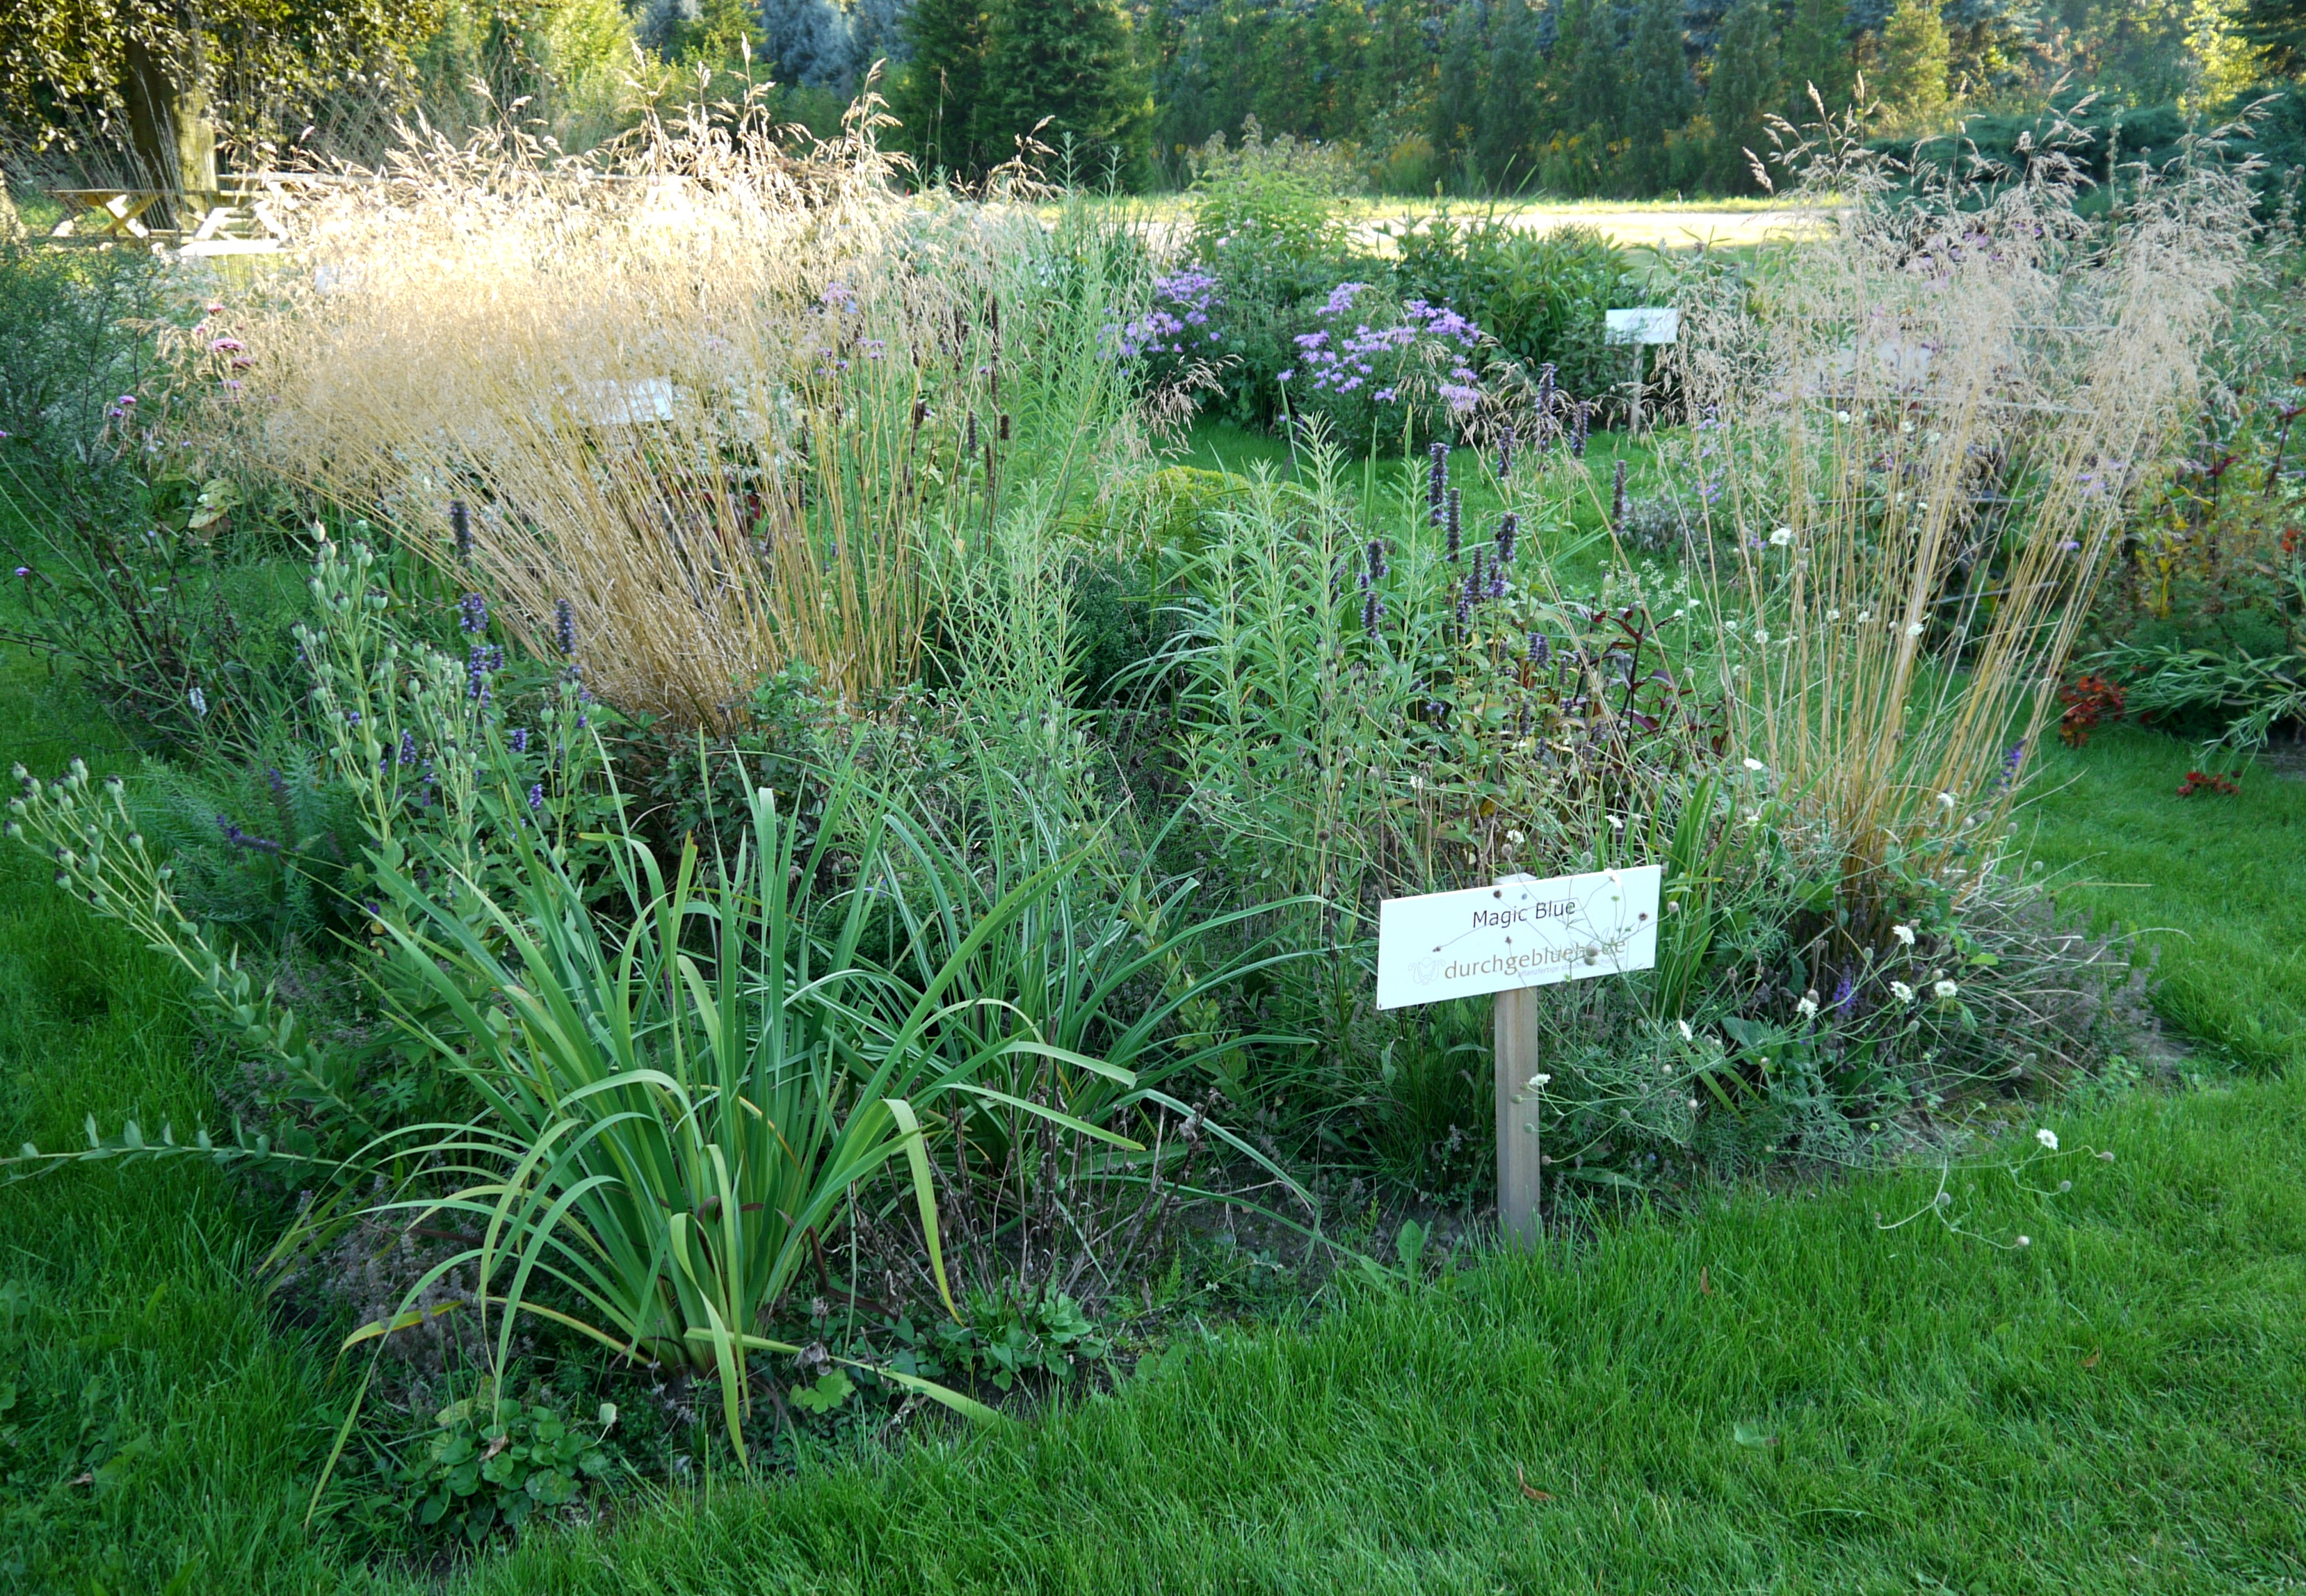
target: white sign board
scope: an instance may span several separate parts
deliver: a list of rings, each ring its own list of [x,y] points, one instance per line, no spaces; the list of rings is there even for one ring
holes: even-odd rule
[[[1542,880],[1522,877],[1484,887],[1385,901],[1380,909],[1377,1006],[1388,1009],[1649,969],[1655,963],[1662,867],[1653,865]]]
[[[1609,310],[1605,312],[1605,342],[1614,344],[1664,345],[1678,342],[1678,310],[1668,307],[1643,307]]]

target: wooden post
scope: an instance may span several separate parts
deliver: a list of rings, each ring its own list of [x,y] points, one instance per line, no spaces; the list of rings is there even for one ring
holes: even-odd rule
[[[1501,1235],[1507,1244],[1533,1249],[1541,1236],[1538,1210],[1542,1178],[1539,1138],[1539,1090],[1533,1081],[1540,1069],[1537,987],[1527,987],[1498,993],[1493,999],[1499,1209]]]

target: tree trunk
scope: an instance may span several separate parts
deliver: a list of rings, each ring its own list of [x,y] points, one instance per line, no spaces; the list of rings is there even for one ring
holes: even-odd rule
[[[132,146],[144,187],[165,191],[172,197],[154,209],[163,225],[189,226],[218,187],[215,127],[209,116],[197,18],[188,7],[179,13],[181,49],[171,53],[140,34],[132,33],[126,43],[124,94],[128,111]],[[180,204],[175,196],[195,196],[194,204]]]

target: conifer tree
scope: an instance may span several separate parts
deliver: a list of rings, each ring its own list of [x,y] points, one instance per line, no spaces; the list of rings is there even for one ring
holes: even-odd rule
[[[963,178],[976,175],[985,165],[975,131],[983,90],[988,23],[984,0],[915,0],[901,27],[912,53],[888,91],[892,110],[904,126],[906,141],[926,173],[943,169]]]
[[[1141,159],[1152,109],[1149,88],[1138,70],[1127,18],[1116,0],[999,0],[989,13],[980,113],[974,126],[985,158],[996,163],[1014,151],[1014,141],[1047,119],[1037,137],[1052,149],[1063,149],[1070,140],[1082,180],[1095,181],[1106,159],[1116,152],[1123,166],[1132,167]]]
[[[1554,57],[1563,64],[1563,87],[1560,98],[1563,124],[1573,132],[1595,132],[1607,138],[1618,132],[1624,98],[1615,13],[1606,0],[1564,0]]]
[[[1783,115],[1798,126],[1816,121],[1819,111],[1809,97],[1813,86],[1829,115],[1847,107],[1853,90],[1854,68],[1849,36],[1847,0],[1796,0],[1787,36],[1782,62],[1789,98]]]
[[[1880,53],[1879,81],[1875,86],[1885,107],[1901,126],[1924,131],[1946,110],[1951,41],[1936,0],[1900,0],[1884,26]]]
[[[1714,131],[1712,179],[1727,192],[1746,192],[1756,187],[1750,157],[1764,157],[1770,149],[1763,118],[1776,108],[1782,98],[1776,37],[1777,22],[1770,0],[1738,0],[1721,28],[1707,90],[1707,112]]]
[[[1483,48],[1479,6],[1462,3],[1450,12],[1444,33],[1432,113],[1431,138],[1436,161],[1448,170],[1456,167],[1458,157],[1467,153],[1480,111]]]
[[[1496,21],[1486,87],[1482,97],[1477,154],[1484,180],[1496,191],[1513,192],[1526,187],[1533,178],[1538,128],[1540,55],[1536,16],[1525,0],[1501,0]]]
[[[1636,192],[1654,192],[1671,183],[1665,134],[1686,124],[1695,109],[1695,93],[1686,50],[1681,0],[1641,0],[1626,62],[1629,83],[1623,126],[1631,140],[1624,175]]]

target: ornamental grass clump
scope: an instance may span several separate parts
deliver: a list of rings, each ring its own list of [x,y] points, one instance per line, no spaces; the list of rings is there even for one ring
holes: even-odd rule
[[[2171,470],[2233,295],[2253,274],[2249,181],[2198,140],[2165,167],[2122,172],[2112,216],[2096,221],[2078,209],[2089,177],[2052,139],[2015,169],[1922,182],[1917,193],[1894,191],[1898,173],[1842,124],[1823,126],[1778,157],[1826,235],[1766,251],[1749,272],[1702,265],[1684,280],[1682,337],[1671,362],[1695,425],[1673,458],[1693,503],[1718,634],[1712,667],[1730,714],[1732,744],[1766,769],[1765,787],[1827,829],[1842,852],[1851,937],[1878,944],[1909,880],[1980,883],[1996,867],[2002,828],[2056,700],[2060,675],[2129,513]]]
[[[911,683],[944,575],[1021,484],[1046,480],[1060,499],[1078,499],[1142,452],[1120,374],[1095,354],[1105,307],[1140,303],[1146,285],[1118,235],[1073,218],[1052,238],[1021,204],[903,196],[869,96],[832,141],[800,146],[751,104],[674,124],[651,118],[628,138],[585,158],[563,157],[515,135],[410,143],[377,171],[339,173],[304,190],[286,262],[228,313],[251,363],[211,398],[211,445],[243,444],[260,463],[371,516],[494,601],[511,632],[540,654],[572,631],[585,679],[611,703],[687,727],[736,720],[754,682],[798,660],[840,701],[867,705]]]

